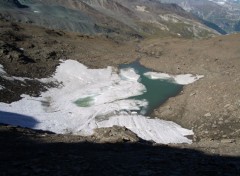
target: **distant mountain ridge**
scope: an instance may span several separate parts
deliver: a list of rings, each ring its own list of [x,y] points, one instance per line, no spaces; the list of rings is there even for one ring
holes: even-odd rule
[[[6,18],[13,19],[17,21],[31,23],[42,26],[59,29],[90,34],[105,34],[111,36],[123,36],[137,38],[153,35],[162,36],[180,36],[185,38],[200,37],[205,37],[218,34],[217,32],[205,26],[203,22],[184,10],[180,6],[173,4],[165,4],[161,3],[157,0],[51,0],[47,1],[35,0],[4,0],[0,2],[0,13]]]
[[[238,0],[200,0],[202,1],[196,0],[158,0],[164,3],[175,3],[177,4],[187,11],[197,16],[205,21],[211,22],[211,23],[216,25],[220,28],[227,33],[238,32],[240,31],[240,1]]]

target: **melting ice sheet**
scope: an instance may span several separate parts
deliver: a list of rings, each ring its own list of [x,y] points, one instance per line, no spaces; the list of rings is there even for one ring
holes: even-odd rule
[[[177,75],[173,76],[175,75],[171,75],[164,73],[148,72],[144,74],[146,76],[151,79],[165,79],[181,85],[185,85],[190,84],[204,77],[203,75],[195,75],[195,76],[191,74],[187,74]]]
[[[114,125],[124,126],[134,132],[140,137],[146,140],[152,140],[158,143],[192,143],[186,136],[194,134],[191,130],[187,130],[172,122],[156,119],[152,119],[130,112],[137,111],[142,107],[147,106],[147,102],[143,100],[135,100],[127,98],[139,95],[146,91],[144,86],[138,82],[139,76],[133,69],[128,69],[120,70],[120,73],[115,73],[111,67],[104,69],[89,69],[76,61],[71,60],[67,60],[58,67],[55,74],[50,79],[42,79],[43,82],[52,81],[54,80],[62,84],[56,88],[51,88],[46,92],[42,93],[40,97],[32,97],[23,95],[21,100],[10,104],[0,103],[0,122],[15,125],[37,129],[49,130],[58,133],[69,133],[85,135],[89,135],[93,134],[94,129],[102,127],[111,127]]]

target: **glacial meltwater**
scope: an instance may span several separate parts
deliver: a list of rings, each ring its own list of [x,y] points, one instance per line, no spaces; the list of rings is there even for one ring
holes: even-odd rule
[[[168,80],[164,79],[151,79],[145,76],[144,77],[144,73],[151,72],[152,70],[145,67],[140,64],[138,60],[129,64],[124,64],[120,65],[119,69],[124,69],[133,68],[138,75],[139,73],[140,77],[139,82],[143,84],[146,88],[146,91],[142,94],[138,96],[132,97],[129,98],[132,99],[141,100],[145,100],[148,102],[148,106],[141,109],[142,110],[138,113],[145,115],[149,115],[154,109],[158,107],[171,97],[175,96],[180,93],[183,87],[183,85],[177,84]]]
[[[144,140],[165,144],[172,143],[192,143],[186,136],[193,135],[192,130],[185,129],[173,122],[156,119],[152,119],[145,115],[151,113],[151,111],[172,96],[177,95],[183,86],[164,80],[162,73],[152,73],[137,62],[120,66],[120,73],[115,72],[111,66],[104,69],[90,69],[78,62],[73,60],[65,60],[57,68],[55,73],[52,77],[42,80],[49,82],[53,80],[62,84],[62,86],[50,88],[38,97],[32,97],[28,95],[23,95],[21,100],[9,104],[0,102],[0,123],[8,124],[37,129],[45,130],[60,134],[64,134],[93,135],[96,128],[107,128],[115,126],[126,127]],[[180,78],[169,75],[165,78],[176,82],[183,81],[184,84],[188,84],[198,80],[199,76],[185,75],[180,76]]]

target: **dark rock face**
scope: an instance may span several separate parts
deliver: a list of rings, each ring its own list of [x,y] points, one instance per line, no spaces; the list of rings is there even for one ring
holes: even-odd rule
[[[26,5],[24,5],[19,2],[19,0],[13,0],[13,4],[17,6],[15,7],[22,8],[30,8]]]
[[[13,8],[18,8],[22,9],[29,8],[29,6],[23,4],[18,0],[2,0],[2,4]]]
[[[114,126],[111,128],[100,128],[95,130],[94,138],[102,143],[111,143],[128,142],[137,142],[141,141],[139,140],[144,141],[140,139],[139,138],[136,134],[124,127]]]

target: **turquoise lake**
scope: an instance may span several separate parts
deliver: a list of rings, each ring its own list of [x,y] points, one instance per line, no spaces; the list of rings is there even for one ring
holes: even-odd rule
[[[153,110],[157,108],[162,104],[168,99],[177,95],[182,91],[183,87],[184,86],[168,81],[169,80],[151,79],[147,78],[149,77],[144,76],[144,73],[153,71],[143,66],[137,61],[134,62],[129,64],[123,64],[119,66],[120,69],[133,68],[140,76],[139,82],[143,84],[146,88],[147,91],[143,93],[144,94],[138,96],[130,97],[130,99],[143,100],[147,100],[148,102],[148,107],[141,109],[140,113],[144,115],[149,115]]]

